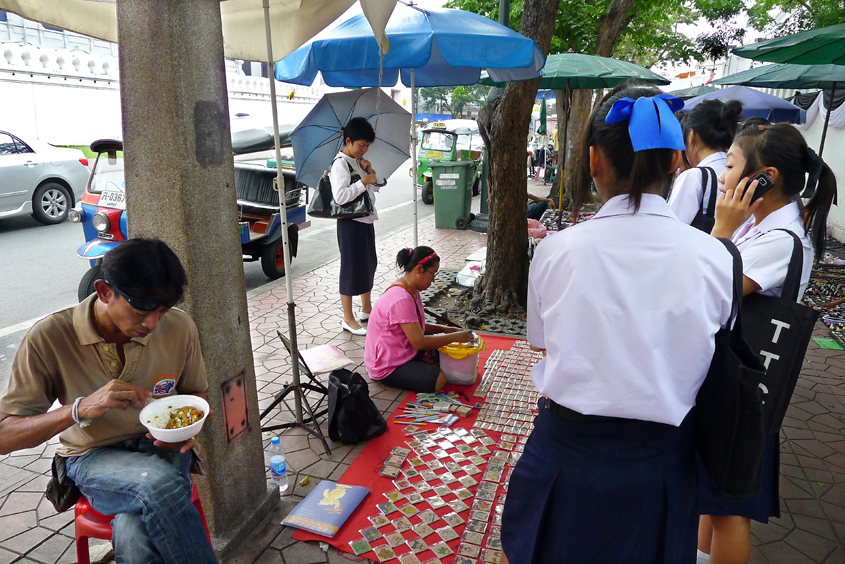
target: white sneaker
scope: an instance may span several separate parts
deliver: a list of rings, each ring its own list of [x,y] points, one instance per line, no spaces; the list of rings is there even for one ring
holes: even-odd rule
[[[361,336],[366,335],[367,331],[363,326],[358,329],[352,329],[343,319],[341,323],[343,330],[350,332],[351,334]]]

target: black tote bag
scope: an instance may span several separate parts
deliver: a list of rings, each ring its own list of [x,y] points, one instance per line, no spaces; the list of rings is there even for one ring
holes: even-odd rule
[[[797,302],[801,282],[803,263],[803,248],[799,236],[785,229],[781,229],[793,237],[793,250],[782,292],[780,297],[767,296],[755,293],[745,297],[742,306],[742,315],[745,321],[745,337],[754,352],[759,355],[766,369],[761,381],[763,396],[766,433],[775,433],[779,430],[799,376],[805,353],[819,314],[812,308]]]
[[[308,215],[319,218],[334,219],[352,219],[366,216],[372,214],[373,208],[369,195],[366,191],[352,201],[342,205],[337,203],[333,196],[330,178],[331,165],[329,170],[325,171],[307,209]],[[360,176],[352,169],[351,165],[347,162],[351,176],[350,184],[360,180]]]
[[[762,395],[759,385],[764,369],[760,360],[744,339],[741,308],[742,300],[742,264],[739,252],[730,240],[720,239],[732,254],[734,265],[734,285],[732,314],[733,328],[730,322],[715,335],[716,346],[709,370],[696,398],[695,416],[697,452],[710,476],[719,487],[720,496],[727,498],[740,498],[758,495],[761,487],[762,463],[765,434],[764,429]]]

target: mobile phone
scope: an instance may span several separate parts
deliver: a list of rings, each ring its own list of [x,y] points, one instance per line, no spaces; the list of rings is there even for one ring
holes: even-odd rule
[[[751,202],[752,203],[761,197],[775,186],[773,179],[764,172],[760,172],[752,178],[749,182],[756,180],[758,184]]]

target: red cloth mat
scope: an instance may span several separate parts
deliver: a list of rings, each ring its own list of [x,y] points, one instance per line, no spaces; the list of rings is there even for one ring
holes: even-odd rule
[[[294,532],[293,539],[301,541],[318,541],[325,542],[344,552],[352,553],[349,543],[362,538],[360,530],[372,527],[368,517],[380,512],[375,505],[388,501],[383,494],[396,489],[392,479],[380,476],[378,472],[392,449],[397,446],[406,447],[405,441],[410,439],[401,430],[408,424],[397,420],[392,416],[402,412],[405,403],[414,403],[416,392],[409,392],[395,412],[388,417],[388,429],[386,433],[370,441],[343,475],[339,478],[338,483],[365,486],[371,490],[334,537],[329,538],[301,530]],[[518,339],[489,335],[482,335],[487,349],[479,353],[479,377],[473,386],[446,385],[445,391],[463,392],[469,397],[472,405],[483,400],[472,395],[480,382],[486,362],[494,350],[508,350]],[[477,409],[468,416],[460,419],[451,427],[472,428],[477,416]],[[435,555],[429,550],[417,555],[423,563]],[[439,425],[429,424],[421,427],[420,432],[435,430]],[[400,546],[395,549],[398,556],[410,551],[407,546]],[[440,516],[452,511],[448,506],[435,511]],[[376,561],[374,552],[367,552],[360,556]],[[425,542],[431,544],[441,539],[432,534]],[[448,543],[453,550],[457,549],[460,539],[456,539]],[[431,526],[436,528],[447,524],[441,520]],[[382,529],[393,533],[393,526],[387,525]],[[401,513],[393,513],[387,517],[394,520]],[[420,510],[430,507],[425,503],[419,503]],[[455,529],[460,535],[463,531],[463,525]],[[420,520],[415,517],[410,520],[415,524]],[[466,398],[460,397],[462,403],[467,403]],[[410,538],[413,533],[409,532],[404,535]],[[381,540],[374,543],[380,545],[385,543]],[[481,474],[474,477],[480,482]],[[497,434],[488,432],[495,439]],[[478,486],[473,486],[470,491],[474,491]],[[429,454],[425,460],[433,458]],[[471,499],[466,501],[471,504]]]

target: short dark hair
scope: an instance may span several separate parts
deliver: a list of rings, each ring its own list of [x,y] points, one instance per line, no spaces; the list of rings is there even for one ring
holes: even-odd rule
[[[419,246],[413,249],[409,248],[402,249],[398,253],[396,262],[398,267],[406,272],[411,272],[417,266],[421,266],[424,268],[428,268],[440,262],[440,257],[436,255],[434,250],[427,246]],[[419,262],[428,257],[432,257],[421,264]]]
[[[775,182],[775,188],[780,190],[786,195],[800,202],[800,195],[805,187],[805,175],[813,170],[817,162],[821,167],[816,188],[806,207],[804,215],[805,230],[812,233],[816,261],[823,256],[826,243],[826,222],[829,210],[837,190],[836,178],[829,166],[809,148],[802,134],[790,124],[773,124],[742,129],[736,136],[733,144],[742,150],[746,163],[742,176],[749,176],[761,168],[770,167],[777,169],[779,174]]]
[[[605,119],[614,103],[624,97],[635,99],[661,94],[660,90],[652,86],[643,86],[633,82],[627,82],[619,85],[609,92],[595,108],[591,114],[585,127],[582,140],[582,161],[576,184],[573,190],[573,208],[577,209],[591,197],[590,192],[591,183],[589,149],[593,146],[600,150],[614,170],[617,179],[630,181],[629,202],[635,210],[639,209],[643,193],[654,185],[659,185],[663,194],[671,183],[674,171],[671,167],[676,149],[649,149],[635,152],[630,138],[627,120],[611,124],[606,123]]]
[[[185,271],[178,257],[165,242],[157,239],[134,238],[125,241],[104,255],[102,266],[102,273],[106,282],[133,296],[174,305],[182,301],[187,280]]]
[[[681,120],[685,144],[688,137],[689,131],[694,131],[706,146],[715,150],[725,152],[730,146],[737,131],[737,127],[743,110],[743,104],[737,100],[731,100],[724,102],[717,100],[705,100],[692,108]]]
[[[343,130],[344,142],[348,139],[353,143],[359,140],[363,140],[372,143],[375,139],[375,132],[368,120],[362,117],[357,117],[349,120]]]

